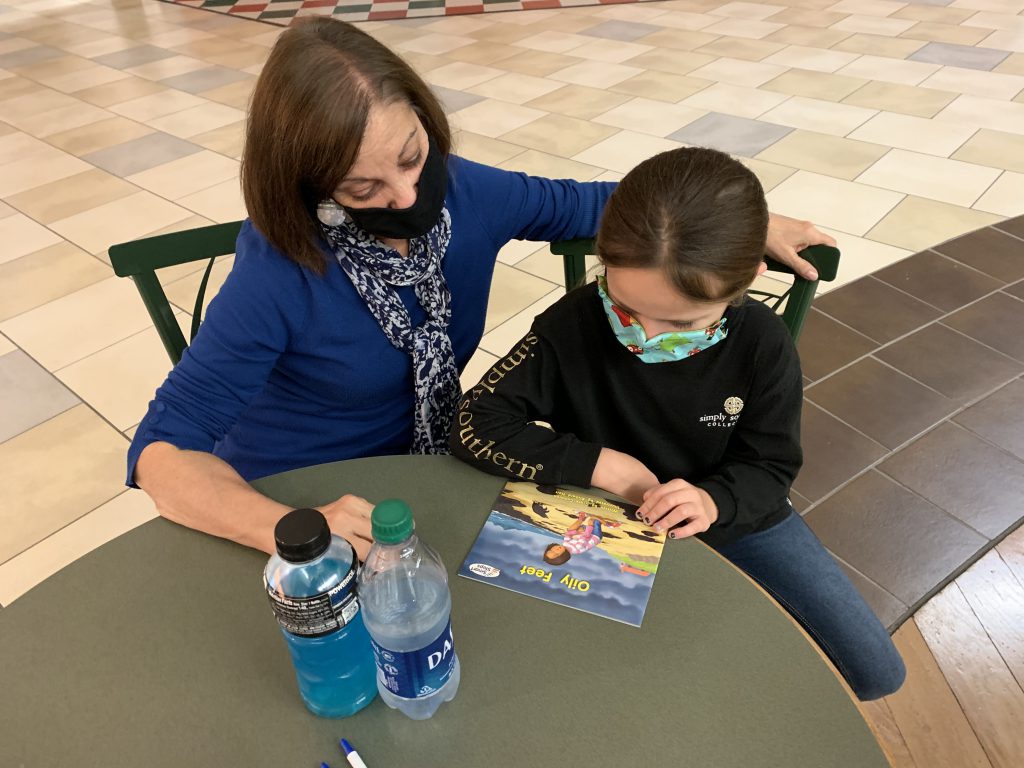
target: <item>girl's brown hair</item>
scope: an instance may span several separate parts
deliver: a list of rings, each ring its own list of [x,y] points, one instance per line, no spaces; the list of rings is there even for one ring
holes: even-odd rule
[[[626,175],[612,195],[604,211],[597,239],[598,256],[605,265],[627,268],[662,268],[680,293],[694,300],[711,302],[740,299],[754,278],[764,255],[769,215],[761,183],[749,169],[722,152],[704,148],[682,148],[665,152],[644,161]]]
[[[253,224],[287,257],[321,275],[326,267],[316,217],[317,202],[330,197],[355,160],[366,128],[371,106],[406,101],[415,110],[439,151],[447,157],[451,144],[450,130],[443,108],[424,81],[401,58],[372,37],[349,24],[324,17],[298,18],[279,38],[271,52],[254,89],[249,112],[240,178],[246,206]]]
[[[546,563],[554,565],[561,565],[568,561],[571,557],[570,551],[561,544],[550,544],[544,549],[543,558]],[[562,552],[556,556],[551,554],[551,550],[556,547],[562,547]]]

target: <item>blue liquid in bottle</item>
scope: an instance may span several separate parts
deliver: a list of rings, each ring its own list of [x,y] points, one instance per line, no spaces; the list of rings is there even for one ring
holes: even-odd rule
[[[306,509],[292,511],[281,520],[275,530],[278,553],[271,557],[265,572],[265,583],[270,601],[291,655],[300,693],[308,709],[318,716],[336,718],[352,715],[370,703],[377,693],[376,670],[371,646],[356,593],[356,565],[352,548],[343,538],[331,535],[326,521],[319,511]]]

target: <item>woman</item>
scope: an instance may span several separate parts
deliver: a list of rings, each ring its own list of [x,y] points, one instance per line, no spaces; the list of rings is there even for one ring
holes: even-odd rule
[[[459,396],[458,377],[482,336],[489,287],[497,251],[512,238],[546,241],[593,235],[613,184],[545,180],[497,170],[449,155],[452,140],[443,110],[425,83],[395,53],[351,25],[319,17],[300,20],[280,36],[257,82],[251,103],[242,168],[243,192],[250,217],[239,235],[235,264],[190,348],[157,392],[128,452],[128,483],[145,489],[167,519],[272,553],[274,524],[288,509],[252,490],[246,480],[303,466],[363,456],[447,451],[448,428]],[[348,539],[362,558],[370,547],[369,503],[348,494],[322,507],[334,532]],[[796,264],[794,246],[831,241],[808,224],[779,217],[769,242],[774,255]]]

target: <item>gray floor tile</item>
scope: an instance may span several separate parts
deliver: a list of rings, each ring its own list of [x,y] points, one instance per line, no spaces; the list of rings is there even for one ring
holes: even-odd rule
[[[48,372],[19,349],[0,357],[0,402],[3,406],[0,410],[0,442],[5,441],[67,410],[80,402],[79,398]]]
[[[39,45],[0,55],[0,69],[10,69],[34,64],[67,55],[64,51],[47,46]]]
[[[669,135],[668,138],[692,145],[710,147],[732,154],[751,158],[773,144],[793,130],[789,127],[718,113],[710,113]]]
[[[431,88],[441,101],[446,113],[450,114],[466,108],[484,100],[484,97],[440,86],[434,85]]]
[[[1007,51],[931,41],[909,56],[909,60],[987,71],[991,70],[1010,54]]]
[[[123,177],[199,152],[202,148],[185,140],[162,133],[154,133],[115,146],[85,155],[82,159],[114,175]]]
[[[93,58],[93,61],[106,66],[118,69],[124,69],[138,66],[178,55],[177,53],[151,45],[141,45],[134,48],[103,55]]]
[[[611,20],[582,31],[578,34],[622,41],[631,41],[665,29],[660,26],[625,21]]]
[[[160,80],[163,85],[193,94],[198,94],[208,90],[251,78],[249,74],[225,67],[219,66],[211,66],[198,70]]]
[[[891,632],[896,624],[902,620],[908,612],[908,607],[895,597],[855,569],[837,558],[837,563],[844,572],[884,626]]]

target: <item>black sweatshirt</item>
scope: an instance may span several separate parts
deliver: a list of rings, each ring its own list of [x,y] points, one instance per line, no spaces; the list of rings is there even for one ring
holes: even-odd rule
[[[799,430],[803,383],[796,350],[780,317],[759,302],[750,299],[725,311],[727,338],[685,360],[645,364],[616,340],[593,282],[567,295],[535,319],[531,331],[464,396],[453,424],[450,445],[455,456],[493,474],[542,483],[589,486],[601,447],[608,447],[638,458],[663,482],[679,477],[705,490],[717,504],[719,519],[700,539],[715,547],[781,521],[789,512],[787,493],[802,463]],[[531,422],[547,422],[551,429]]]

